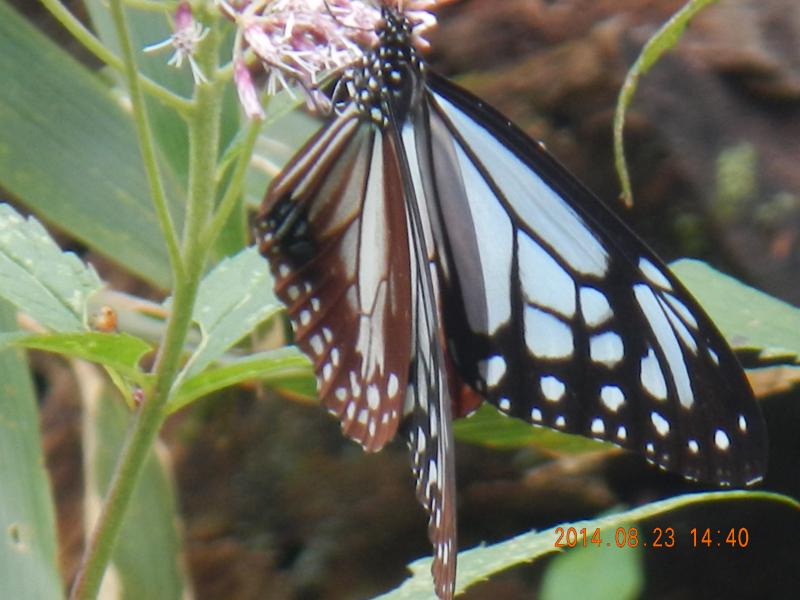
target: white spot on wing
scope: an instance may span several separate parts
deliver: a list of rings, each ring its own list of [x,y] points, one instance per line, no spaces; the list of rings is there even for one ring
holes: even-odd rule
[[[660,297],[658,301],[664,312],[680,338],[688,349],[694,354],[697,354],[698,350],[697,345],[692,335],[684,324],[679,318],[673,309],[665,302]]]
[[[396,375],[393,373],[388,377],[387,388],[387,394],[389,398],[394,398],[397,394],[399,390],[399,381]]]
[[[617,412],[622,405],[624,404],[625,400],[624,394],[619,387],[611,385],[606,385],[601,388],[600,395],[601,401],[607,408],[613,412]]]
[[[642,257],[639,261],[639,269],[647,280],[651,283],[665,290],[671,290],[672,287],[665,275],[647,258]]]
[[[496,387],[506,372],[507,367],[505,359],[502,356],[496,355],[486,361],[482,361],[480,365],[480,371],[486,382],[489,387]]]
[[[576,307],[575,286],[573,279],[543,248],[521,231],[517,236],[518,242],[520,281],[523,293],[528,302],[547,308],[561,315],[570,319],[574,316]]]
[[[627,431],[625,427],[623,426],[619,426],[617,432],[617,439],[621,441],[625,441],[627,438]]]
[[[708,347],[707,350],[708,354],[711,359],[716,365],[720,364],[718,355],[712,348]]]
[[[315,355],[319,356],[323,353],[324,349],[324,345],[321,337],[317,333],[310,338],[309,342],[313,351]]]
[[[738,425],[741,432],[745,433],[747,430],[747,421],[744,415],[740,415],[738,419]]]
[[[606,332],[591,337],[590,342],[590,357],[593,362],[604,365],[610,368],[613,367],[623,359],[624,353],[624,349],[622,339],[619,335],[613,332]]]
[[[537,408],[533,408],[531,411],[531,418],[533,422],[537,423],[541,423],[543,418],[542,411]]]
[[[667,389],[665,380],[659,364],[658,359],[652,347],[650,347],[646,356],[642,358],[641,363],[640,378],[643,388],[655,398],[661,400],[666,400],[667,396]]]
[[[375,384],[372,384],[367,387],[367,402],[370,410],[375,411],[379,409],[380,403],[380,392]]]
[[[592,327],[598,327],[605,323],[613,317],[613,312],[605,295],[597,289],[589,287],[581,287],[579,293],[579,297],[582,317],[587,326]]]
[[[693,454],[697,454],[699,451],[699,445],[697,441],[693,439],[689,439],[687,444],[689,451]]]
[[[714,442],[718,449],[723,450],[727,450],[730,446],[730,440],[727,434],[721,429],[717,429],[714,436]]]
[[[501,398],[499,401],[498,405],[501,410],[505,412],[509,411],[511,407],[511,403],[509,399],[507,398]]]
[[[541,377],[540,382],[540,388],[546,400],[553,402],[557,402],[562,399],[566,389],[564,383],[552,375],[550,375]]]
[[[592,434],[599,436],[605,434],[605,425],[601,418],[596,418],[592,420],[591,426],[591,430]]]
[[[695,330],[698,330],[698,324],[696,319],[687,306],[677,298],[671,294],[665,292],[664,296],[670,305],[685,323]]]
[[[651,421],[655,428],[658,434],[663,437],[666,437],[670,431],[670,427],[668,422],[663,416],[656,412],[651,412]]]
[[[525,336],[526,345],[532,354],[538,358],[568,358],[572,356],[574,348],[572,332],[568,325],[552,315],[531,306],[526,306],[524,314]]]

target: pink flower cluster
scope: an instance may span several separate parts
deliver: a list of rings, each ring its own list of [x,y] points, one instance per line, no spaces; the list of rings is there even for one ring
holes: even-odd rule
[[[366,0],[214,0],[220,9],[237,26],[233,49],[234,77],[242,106],[250,118],[263,118],[264,114],[251,73],[253,66],[260,65],[266,73],[266,90],[268,94],[300,87],[310,104],[320,108],[328,108],[328,99],[319,92],[319,84],[328,76],[350,65],[367,49],[377,42],[376,30],[381,18],[381,2]],[[194,50],[208,32],[194,21],[188,2],[179,3],[175,18],[175,31],[169,40],[147,48],[152,51],[171,44],[176,50],[169,63],[179,67],[185,59],[189,61],[197,84],[207,80],[193,59]],[[403,12],[413,26],[415,44],[427,49],[427,41],[421,36],[437,22],[430,10],[451,0],[382,0]]]

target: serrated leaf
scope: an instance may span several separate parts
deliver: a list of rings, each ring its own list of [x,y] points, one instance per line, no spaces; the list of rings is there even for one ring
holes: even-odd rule
[[[547,530],[526,533],[496,544],[482,546],[459,552],[456,591],[457,594],[497,573],[516,565],[529,562],[560,550],[554,545],[557,538],[556,526]],[[630,510],[616,513],[593,519],[559,524],[557,527],[593,530],[600,528],[601,532],[613,531],[618,527],[648,519],[678,509],[705,502],[743,500],[761,500],[781,503],[800,511],[800,503],[789,497],[767,492],[727,491],[683,495],[652,503]],[[430,572],[431,558],[424,558],[409,564],[412,576],[396,589],[378,597],[382,600],[435,600]]]
[[[0,352],[0,380],[2,384],[0,400],[0,536],[0,577],[3,598],[58,600],[63,597],[62,586],[57,564],[57,546],[55,516],[48,477],[44,467],[36,397],[25,360],[19,351],[13,349]],[[14,310],[4,302],[0,302],[0,329],[11,329],[15,327]]]
[[[282,304],[275,299],[272,288],[273,282],[266,263],[255,247],[249,247],[235,256],[221,261],[201,282],[192,318],[200,326],[202,337],[201,341],[185,368],[185,377],[197,374],[242,338],[283,308]]]
[[[672,263],[670,267],[707,312],[731,346],[738,349],[757,350],[764,359],[779,358],[800,363],[800,309],[766,294],[714,269],[707,264],[698,260],[683,259]]]
[[[62,252],[41,224],[33,217],[25,219],[8,204],[0,204],[0,295],[41,324],[56,331],[75,331],[83,329],[84,314],[87,298],[102,287],[102,283],[93,268],[83,263],[72,253]]]
[[[468,417],[454,422],[454,432],[458,440],[500,449],[514,448],[524,446],[531,446],[552,451],[567,453],[592,452],[615,447],[611,444],[592,440],[581,436],[562,433],[548,428],[536,427],[519,419],[506,417],[490,404],[485,403],[474,413]]]
[[[218,390],[247,381],[259,380],[273,387],[283,390],[303,389],[310,382],[315,382],[310,361],[294,346],[255,354],[227,363],[219,367],[206,370],[184,381],[166,409],[170,414],[197,399]]]
[[[82,332],[84,333],[63,334],[29,335],[14,339],[11,343],[20,347],[47,351],[100,364],[115,370],[124,376],[142,385],[147,376],[138,367],[140,359],[153,348],[142,339],[124,333],[118,334],[94,332]]]

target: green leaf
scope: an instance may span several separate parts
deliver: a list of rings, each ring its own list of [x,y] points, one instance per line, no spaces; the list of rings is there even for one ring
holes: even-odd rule
[[[193,314],[193,320],[200,326],[202,337],[201,342],[185,368],[185,375],[193,375],[200,372],[248,333],[283,309],[283,305],[275,299],[273,292],[273,282],[266,263],[255,247],[250,247],[236,255],[219,263],[201,282]]]
[[[539,532],[533,531],[496,544],[476,547],[459,553],[456,592],[459,593],[497,573],[518,564],[526,563],[543,556],[559,551],[555,544],[557,537],[556,527]],[[593,530],[598,529],[606,536],[618,528],[675,510],[696,504],[716,501],[749,500],[760,500],[781,503],[800,511],[800,503],[789,497],[766,492],[727,491],[683,495],[652,503],[630,510],[616,513],[593,519],[561,524],[557,527]],[[383,600],[406,600],[435,599],[430,572],[431,558],[424,558],[409,564],[412,576],[396,589],[379,597]]]
[[[171,67],[166,64],[174,48],[170,46],[157,52],[145,53],[143,48],[167,39],[173,33],[166,4],[163,12],[146,11],[133,7],[125,9],[126,24],[133,48],[137,51],[136,61],[140,73],[180,96],[188,99],[192,93],[192,77],[187,64],[181,69]],[[147,106],[154,136],[171,169],[185,185],[188,156],[188,134],[185,122],[172,108],[148,99]],[[85,5],[95,33],[105,46],[117,55],[122,56],[115,26],[111,17],[109,3],[105,0],[86,0]],[[111,70],[115,82],[122,87],[126,83],[123,74]]]
[[[624,155],[623,134],[623,129],[626,110],[631,102],[640,78],[649,71],[662,55],[676,45],[691,20],[697,13],[708,5],[718,0],[690,0],[663,25],[647,42],[636,61],[627,74],[618,98],[614,119],[614,145],[615,163],[622,189],[622,196],[625,203],[630,206],[632,202],[632,194],[630,180]]]
[[[87,297],[102,287],[102,283],[93,268],[84,264],[72,253],[63,253],[42,226],[34,218],[24,219],[10,205],[0,204],[0,295],[44,326],[57,331],[82,330]]]
[[[616,548],[610,551],[589,545],[585,547],[577,547],[559,555],[550,563],[544,575],[539,593],[540,600],[560,600],[566,598],[580,598],[587,594],[587,585],[591,586],[591,600],[633,600],[640,597],[644,586],[643,563],[643,546]],[[592,533],[588,532],[586,537],[591,537]]]
[[[143,340],[125,333],[118,334],[94,332],[82,332],[84,333],[31,335],[14,339],[12,343],[20,347],[42,350],[82,359],[109,367],[135,382],[142,384],[147,377],[137,366],[144,355],[152,350],[151,346]]]
[[[57,543],[54,511],[47,473],[44,468],[36,398],[25,359],[17,349],[0,352],[0,380],[2,384],[0,402],[0,534],[3,538],[0,544],[0,578],[3,598],[54,600],[62,598],[62,585],[57,565]],[[0,331],[15,328],[14,311],[4,302],[0,302]]]
[[[519,419],[507,417],[490,404],[485,403],[469,417],[454,421],[454,432],[458,440],[500,449],[514,448],[524,446],[532,446],[550,451],[569,453],[589,452],[613,448],[613,445],[589,439],[582,436],[566,434],[547,428],[533,426]]]
[[[259,135],[253,152],[252,167],[248,171],[245,183],[245,191],[246,203],[253,207],[259,206],[263,199],[268,185],[272,179],[297,151],[301,140],[309,139],[321,126],[321,122],[304,111],[292,110],[298,106],[298,101],[285,94],[280,94],[270,100],[264,125]]]
[[[705,263],[697,260],[683,259],[673,263],[669,266],[712,318],[728,342],[735,348],[759,351],[763,359],[784,359],[800,363],[800,309],[770,296],[714,269]]]
[[[291,346],[244,357],[215,368],[211,368],[186,380],[180,387],[167,408],[168,413],[176,411],[197,399],[224,388],[253,380],[260,380],[273,387],[283,390],[307,390],[310,381],[315,386],[312,367],[308,358],[295,347]]]
[[[151,201],[131,120],[104,83],[92,72],[80,64],[29,24],[4,3],[0,3],[0,72],[4,75],[0,90],[0,185],[45,219],[153,284],[168,288],[171,277],[166,250]],[[174,180],[167,176],[168,197],[176,199]],[[173,213],[180,224],[183,210],[173,207]]]
[[[145,462],[134,491],[112,554],[112,566],[106,573],[99,597],[110,597],[128,600],[155,598],[166,600],[182,600],[187,586],[180,563],[182,552],[180,536],[178,532],[179,518],[169,461],[164,459],[167,450],[157,447]],[[76,366],[83,393],[85,418],[84,425],[84,441],[87,505],[89,512],[100,507],[133,416],[91,365]],[[98,515],[91,513],[86,515],[86,523],[93,523]]]

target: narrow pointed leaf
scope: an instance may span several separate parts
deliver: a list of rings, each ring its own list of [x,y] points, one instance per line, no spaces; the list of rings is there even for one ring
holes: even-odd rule
[[[0,536],[0,581],[2,585],[2,598],[57,600],[63,597],[62,586],[57,564],[57,546],[55,517],[48,477],[44,467],[36,398],[24,356],[17,349],[8,349],[0,352],[0,380],[2,384],[0,396]],[[15,326],[14,311],[8,304],[0,301],[0,330],[8,330]]]

